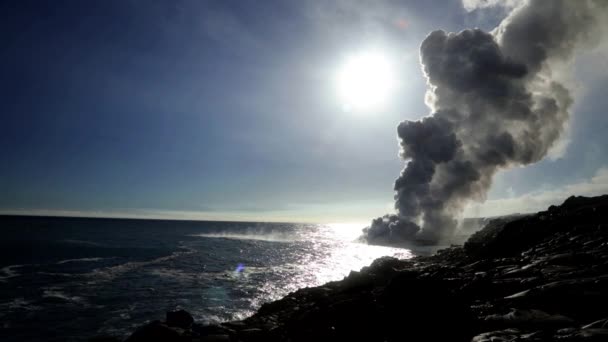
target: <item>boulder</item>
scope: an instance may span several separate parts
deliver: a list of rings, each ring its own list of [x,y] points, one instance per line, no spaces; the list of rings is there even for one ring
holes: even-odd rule
[[[189,329],[194,322],[193,318],[187,311],[183,310],[178,310],[174,311],[168,311],[166,314],[166,324],[170,327],[178,327],[184,329]]]

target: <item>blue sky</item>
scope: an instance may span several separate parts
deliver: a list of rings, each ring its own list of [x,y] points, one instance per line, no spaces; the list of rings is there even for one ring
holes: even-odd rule
[[[418,45],[434,29],[456,31],[469,27],[493,28],[506,13],[498,8],[466,12],[459,1],[405,1],[367,2],[345,1],[149,1],[7,1],[0,3],[0,34],[3,44],[0,50],[0,213],[17,213],[242,220],[340,222],[365,221],[392,210],[392,185],[404,164],[397,156],[396,124],[405,119],[417,119],[429,113],[423,101],[426,85],[418,61]],[[605,48],[581,54],[573,66],[572,83],[576,97],[566,146],[559,155],[531,166],[502,172],[496,179],[485,205],[470,207],[468,214],[495,214],[504,211],[537,210],[571,192],[586,194],[608,192],[608,126],[606,90],[608,79]],[[333,78],[347,56],[372,49],[384,51],[395,62],[397,89],[385,106],[364,112],[347,111],[337,98]]]

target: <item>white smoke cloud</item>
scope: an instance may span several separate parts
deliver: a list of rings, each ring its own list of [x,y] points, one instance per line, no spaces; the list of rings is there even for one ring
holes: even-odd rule
[[[516,7],[520,6],[525,2],[522,0],[462,0],[463,8],[469,12],[479,9],[494,7],[503,7],[508,9],[512,9]]]
[[[428,83],[426,101],[431,111],[430,115],[418,121],[403,121],[398,127],[402,158],[408,163],[394,184],[397,214],[376,219],[365,231],[369,242],[409,240],[436,243],[452,235],[457,225],[457,220],[468,203],[484,201],[495,174],[502,169],[534,163],[546,157],[550,152],[555,156],[564,151],[558,142],[566,127],[573,98],[564,81],[564,75],[577,49],[597,44],[602,37],[600,28],[606,19],[608,3],[596,1],[528,1],[517,7],[490,33],[477,29],[448,34],[442,30],[431,32],[422,43],[420,50],[420,61]]]

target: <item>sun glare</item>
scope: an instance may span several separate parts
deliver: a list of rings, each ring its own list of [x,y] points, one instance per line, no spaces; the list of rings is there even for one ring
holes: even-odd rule
[[[386,103],[395,87],[396,83],[394,75],[395,71],[392,64],[384,54],[376,52],[368,52],[352,56],[345,61],[341,68],[337,71],[336,83],[339,100],[346,110],[368,111],[378,109]]]
[[[338,239],[346,241],[352,241],[356,239],[361,236],[362,229],[368,224],[366,223],[330,223],[326,225],[330,229],[328,233]]]

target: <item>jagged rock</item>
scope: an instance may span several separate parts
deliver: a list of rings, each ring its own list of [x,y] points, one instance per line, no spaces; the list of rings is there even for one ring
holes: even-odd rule
[[[200,338],[200,341],[203,342],[228,342],[233,340],[230,337],[230,335],[226,335],[220,334],[218,335],[207,335]]]
[[[517,254],[549,237],[553,234],[568,231],[577,230],[582,233],[592,230],[602,224],[606,224],[608,208],[608,195],[590,198],[573,196],[569,198],[559,207],[552,206],[549,210],[537,214],[515,219],[499,219],[491,221],[486,227],[470,237],[464,245],[465,251],[470,255],[494,257]]]
[[[594,277],[578,279],[570,279],[552,282],[514,294],[505,298],[510,302],[520,306],[535,307],[550,311],[559,311],[573,317],[587,319],[608,314],[608,307],[604,304],[608,302],[608,276],[604,277]]]
[[[179,310],[175,311],[170,311],[166,313],[166,324],[170,327],[177,327],[185,329],[189,329],[194,322],[193,318],[189,313],[184,310]]]
[[[540,310],[531,309],[523,310],[514,308],[508,313],[503,315],[495,314],[485,317],[485,321],[495,326],[512,327],[523,328],[521,327],[544,328],[557,328],[567,326],[571,326],[574,322],[573,320],[565,316],[558,314],[552,315]]]
[[[581,328],[583,329],[608,329],[608,318],[603,318],[605,319],[598,320],[586,325]]]
[[[358,272],[354,271],[351,271],[348,277],[347,277],[342,281],[340,290],[345,291],[363,291],[370,290],[374,285],[374,278],[371,274]]]
[[[122,340],[118,338],[111,336],[98,336],[88,339],[88,342],[119,342]]]
[[[180,342],[191,341],[191,338],[178,328],[171,328],[159,321],[153,321],[153,322],[143,326],[136,330],[125,342]]]
[[[542,332],[538,331],[533,332],[529,333],[524,333],[517,329],[507,329],[505,330],[488,332],[475,336],[470,342],[499,342],[528,341],[530,342],[535,341],[547,341],[547,339]]]
[[[193,324],[191,329],[195,334],[200,336],[213,335],[234,335],[236,331],[230,327],[246,328],[246,325],[241,322],[230,322],[222,325],[200,325],[196,323]]]
[[[563,341],[567,341],[596,342],[603,342],[608,341],[608,329],[571,329],[559,331],[554,337],[554,340]]]

